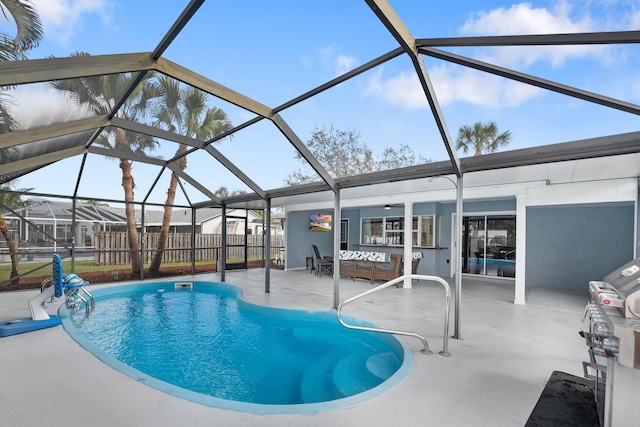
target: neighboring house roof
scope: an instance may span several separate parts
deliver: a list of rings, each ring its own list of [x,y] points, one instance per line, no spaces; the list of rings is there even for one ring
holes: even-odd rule
[[[191,210],[187,209],[172,209],[171,224],[174,225],[191,225]],[[157,210],[145,209],[144,215],[145,217],[145,225],[161,225],[163,220],[164,212],[163,210]],[[217,208],[208,208],[204,209],[196,209],[196,224],[201,224],[211,218],[221,214],[221,209]],[[114,213],[126,217],[125,208],[113,207],[107,207],[105,208]],[[137,224],[142,222],[142,209],[136,209],[135,211]]]
[[[76,221],[103,222],[125,224],[126,220],[125,208],[106,206],[98,206],[82,203],[76,203]],[[69,202],[61,202],[44,200],[36,205],[19,211],[21,215],[31,219],[42,218],[72,221],[73,204]],[[203,208],[196,210],[195,225],[200,225],[209,221],[219,219],[223,211],[219,208]],[[191,209],[173,209],[170,225],[191,225]],[[145,210],[145,225],[150,226],[161,226],[164,214],[164,210]],[[249,222],[262,221],[261,216],[250,210],[248,212]],[[142,223],[142,209],[135,209],[137,223]],[[237,215],[237,209],[229,209],[227,215]],[[5,218],[16,218],[15,215],[8,213]],[[244,217],[244,210],[241,211]]]
[[[205,208],[196,210],[196,217],[195,221],[196,225],[200,225],[206,222],[217,219],[221,216],[222,212],[221,208]],[[187,209],[173,209],[170,223],[173,225],[191,225],[191,210]],[[145,224],[148,226],[161,226],[164,213],[164,210],[145,210]],[[104,207],[112,212],[124,217],[125,213],[125,208]],[[142,223],[142,210],[136,209],[136,222]],[[251,211],[248,214],[250,220],[262,218],[260,216]],[[228,214],[232,214],[238,210],[233,209],[228,211]]]
[[[44,219],[66,220],[71,221],[72,217],[73,204],[68,202],[62,202],[43,200],[28,208],[17,211],[23,216],[30,219],[35,219],[39,218]],[[76,221],[99,222],[122,223],[126,223],[126,219],[124,215],[124,211],[120,214],[104,207],[81,203],[76,203]],[[8,218],[15,218],[16,216],[10,213],[5,216]]]

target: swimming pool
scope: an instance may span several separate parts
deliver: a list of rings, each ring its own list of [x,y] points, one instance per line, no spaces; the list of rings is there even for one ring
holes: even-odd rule
[[[338,322],[334,312],[309,312],[268,308],[251,304],[242,299],[240,289],[226,284],[209,282],[192,282],[193,288],[176,288],[173,282],[152,283],[110,287],[90,291],[96,298],[96,309],[88,315],[84,311],[70,312],[62,306],[60,314],[64,327],[76,341],[103,361],[133,378],[169,393],[211,406],[256,413],[314,413],[356,405],[380,395],[407,376],[413,364],[412,351],[406,351],[393,336],[344,329]]]

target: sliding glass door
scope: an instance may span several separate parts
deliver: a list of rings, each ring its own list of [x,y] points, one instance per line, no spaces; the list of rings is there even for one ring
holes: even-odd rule
[[[494,276],[515,278],[516,248],[516,220],[515,215],[483,215],[479,216],[468,216],[463,218],[463,244],[462,273],[475,274],[485,276]]]

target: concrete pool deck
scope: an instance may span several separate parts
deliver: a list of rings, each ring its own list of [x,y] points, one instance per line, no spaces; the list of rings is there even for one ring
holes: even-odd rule
[[[437,355],[442,348],[444,292],[441,284],[420,282],[411,289],[389,288],[346,307],[345,313],[387,328],[419,332],[427,338],[433,355],[420,354],[422,344],[414,338],[398,336],[414,353],[414,367],[408,378],[379,397],[358,406],[324,413],[304,415],[259,415],[208,407],[161,392],[112,369],[77,344],[61,326],[0,338],[0,404],[1,424],[6,427],[39,425],[56,426],[112,426],[116,425],[155,426],[296,426],[425,426],[524,426],[552,372],[559,371],[582,376],[582,362],[587,356],[584,340],[579,336],[581,316],[588,297],[586,287],[583,295],[567,294],[534,288],[527,289],[527,306],[513,305],[514,290],[510,282],[493,282],[465,277],[462,293],[460,339],[449,339],[450,358]],[[248,301],[273,307],[323,311],[331,310],[333,282],[329,277],[318,278],[305,270],[287,271],[271,270],[271,293],[264,294],[264,269],[226,272],[226,282],[240,287]],[[28,301],[39,291],[0,292],[0,322],[29,316]],[[340,301],[372,288],[367,281],[341,279]],[[218,273],[193,276],[180,276],[180,280],[220,280]],[[61,299],[47,308],[54,314]],[[451,315],[453,333],[453,301]]]

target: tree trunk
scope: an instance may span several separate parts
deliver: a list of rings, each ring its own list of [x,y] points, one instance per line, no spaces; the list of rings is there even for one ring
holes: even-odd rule
[[[172,173],[164,209],[163,220],[157,246],[157,250],[154,254],[149,270],[150,274],[158,274],[162,261],[163,254],[165,249],[170,227],[172,212],[172,206],[175,200],[176,189],[178,183],[176,175]],[[177,165],[180,170],[184,170],[186,167],[186,157],[183,157],[177,160]],[[181,144],[175,155],[183,154],[186,150],[186,146]]]
[[[135,184],[131,172],[132,167],[130,162],[125,159],[120,159],[120,167],[122,171],[122,184],[124,191],[126,207],[125,210],[127,225],[127,235],[129,244],[132,272],[134,275],[140,273],[142,267],[141,263],[140,248],[135,214],[134,195]],[[120,150],[124,147],[130,148],[123,129],[116,128],[116,145]]]
[[[0,219],[0,232],[4,237],[7,243],[9,251],[12,267],[10,274],[10,277],[12,285],[19,285],[19,278],[15,277],[19,275],[18,268],[18,261],[16,251],[16,244],[11,238],[6,222],[2,219]]]
[[[175,197],[175,193],[177,186],[177,179],[174,173],[172,174],[169,188],[167,194],[166,205],[165,203],[162,225],[157,246],[157,251],[155,252],[149,268],[150,273],[155,274],[159,272],[160,267],[168,236],[172,213],[172,206],[170,206],[174,201]]]

